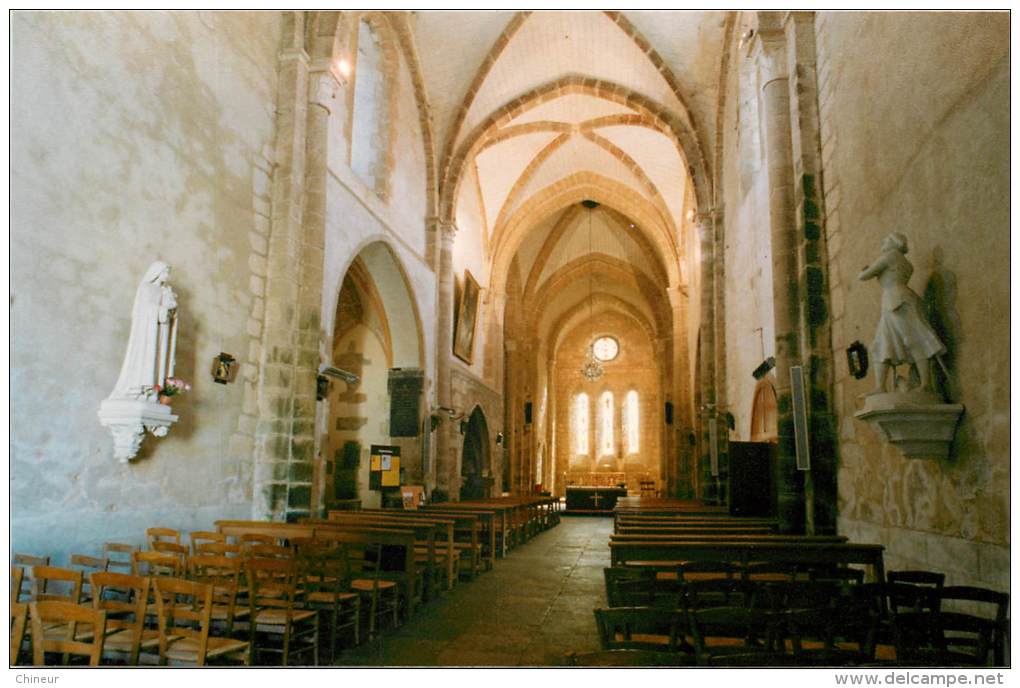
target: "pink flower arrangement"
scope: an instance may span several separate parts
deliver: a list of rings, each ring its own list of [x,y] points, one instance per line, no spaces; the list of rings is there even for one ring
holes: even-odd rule
[[[154,385],[152,389],[160,396],[172,397],[191,390],[191,385],[179,378],[167,378],[163,386],[158,385]]]

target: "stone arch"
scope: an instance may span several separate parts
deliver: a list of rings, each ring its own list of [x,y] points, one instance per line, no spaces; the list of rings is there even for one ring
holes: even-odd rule
[[[687,165],[694,187],[699,207],[710,208],[712,199],[711,183],[695,132],[687,121],[651,99],[624,86],[601,79],[571,75],[543,84],[508,102],[493,112],[465,137],[463,142],[444,164],[439,207],[440,216],[450,221],[454,218],[456,201],[468,160],[475,154],[488,134],[534,107],[562,95],[583,94],[621,104],[662,123],[664,131],[668,131]],[[451,135],[451,144],[458,137],[456,129]]]
[[[632,319],[640,330],[647,336],[650,341],[654,341],[657,337],[655,326],[632,304],[616,296],[605,294],[598,294],[593,296],[592,303],[592,311],[597,314],[613,311],[623,314]],[[556,352],[566,335],[585,321],[588,317],[589,306],[586,301],[575,305],[560,317],[550,328],[549,332],[550,352]]]
[[[658,264],[664,266],[670,287],[679,285],[680,276],[679,267],[680,260],[679,249],[655,208],[649,201],[621,183],[590,172],[580,172],[563,179],[531,197],[510,215],[503,226],[494,228],[493,261],[490,282],[496,289],[505,282],[511,261],[529,229],[544,217],[583,200],[593,200],[627,217],[631,218],[659,255]]]
[[[775,388],[771,380],[766,376],[757,382],[753,398],[749,433],[749,437],[752,442],[778,442],[778,404]]]
[[[487,419],[480,405],[476,405],[465,422],[461,469],[460,501],[488,498],[489,487],[487,483],[491,478],[490,438]]]
[[[399,333],[394,342],[392,364],[399,367],[423,367],[425,363],[424,334],[420,313],[411,283],[401,262],[387,239],[381,235],[374,235],[365,239],[352,253],[351,258],[340,274],[339,280],[328,294],[328,299],[324,308],[324,331],[331,333],[336,327],[334,316],[340,291],[344,278],[356,261],[360,261],[376,286],[382,304],[386,311],[390,331]]]

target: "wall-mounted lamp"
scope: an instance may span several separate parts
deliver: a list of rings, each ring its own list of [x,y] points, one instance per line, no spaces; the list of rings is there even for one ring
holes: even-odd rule
[[[460,434],[465,435],[468,429],[469,424],[467,420],[462,420],[459,426]]]
[[[349,371],[344,370],[328,364],[321,364],[318,371],[318,375],[323,375],[331,378],[340,379],[349,384],[353,384],[360,381],[359,376]]]
[[[849,373],[857,379],[862,379],[867,375],[869,364],[868,353],[866,347],[859,341],[854,341],[846,350]]]
[[[330,382],[326,376],[322,375],[318,375],[316,379],[316,401],[322,401],[326,399],[328,395]]]
[[[496,443],[498,446],[502,446],[504,442],[504,434],[500,432],[496,434],[496,438],[495,439]]]
[[[211,374],[215,383],[224,384],[234,381],[238,367],[236,359],[231,355],[222,352],[213,359]]]
[[[442,406],[438,406],[435,410],[444,414],[451,420],[458,420],[464,417],[464,413],[454,408]]]

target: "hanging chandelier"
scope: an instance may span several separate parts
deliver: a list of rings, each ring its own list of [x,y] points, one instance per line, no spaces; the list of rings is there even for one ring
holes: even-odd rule
[[[595,354],[594,349],[593,291],[593,283],[592,276],[589,272],[589,315],[590,335],[586,359],[580,370],[583,377],[589,381],[595,381],[601,378],[604,373],[601,363]],[[588,234],[589,256],[592,252],[592,214],[598,203],[592,200],[586,200],[581,203],[588,211]]]

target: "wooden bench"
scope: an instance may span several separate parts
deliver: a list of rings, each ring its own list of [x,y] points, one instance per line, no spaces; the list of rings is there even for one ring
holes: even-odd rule
[[[316,525],[308,524],[294,524],[264,521],[220,520],[215,522],[216,531],[236,538],[249,533],[266,535],[285,542],[295,538],[316,538],[361,544],[382,545],[399,555],[391,558],[397,569],[386,572],[401,588],[401,593],[405,600],[405,612],[408,617],[413,611],[417,603],[415,592],[420,573],[415,562],[415,533],[411,530],[369,528],[340,523]]]
[[[381,509],[366,509],[364,512],[400,518],[428,518],[448,520],[453,523],[454,533],[454,547],[458,554],[462,564],[459,568],[459,574],[466,574],[469,579],[481,574],[483,557],[482,550],[482,544],[480,540],[481,520],[480,515],[466,512],[425,512],[421,510]]]
[[[455,547],[453,520],[436,517],[432,518],[424,515],[412,516],[403,516],[403,512],[345,511],[328,511],[328,522],[376,524],[386,527],[392,526],[414,528],[418,539],[418,548],[426,552],[430,591],[439,583],[440,571],[445,571],[446,588],[451,590],[457,578],[456,570],[459,556]]]
[[[476,526],[476,535],[471,538],[473,543],[476,536],[479,552],[479,568],[491,569],[494,564],[497,553],[497,533],[500,518],[494,510],[474,510],[466,508],[446,508],[436,505],[428,505],[420,508],[417,513],[431,514],[462,519],[467,518],[474,519]]]
[[[783,562],[803,564],[824,564],[833,566],[853,564],[871,566],[872,578],[877,582],[884,581],[883,546],[876,544],[859,544],[836,541],[804,541],[805,536],[774,536],[800,539],[785,539],[763,540],[759,537],[741,540],[725,539],[655,540],[614,540],[610,542],[611,560],[613,566],[676,566],[689,561],[730,561],[744,566],[753,562]]]

